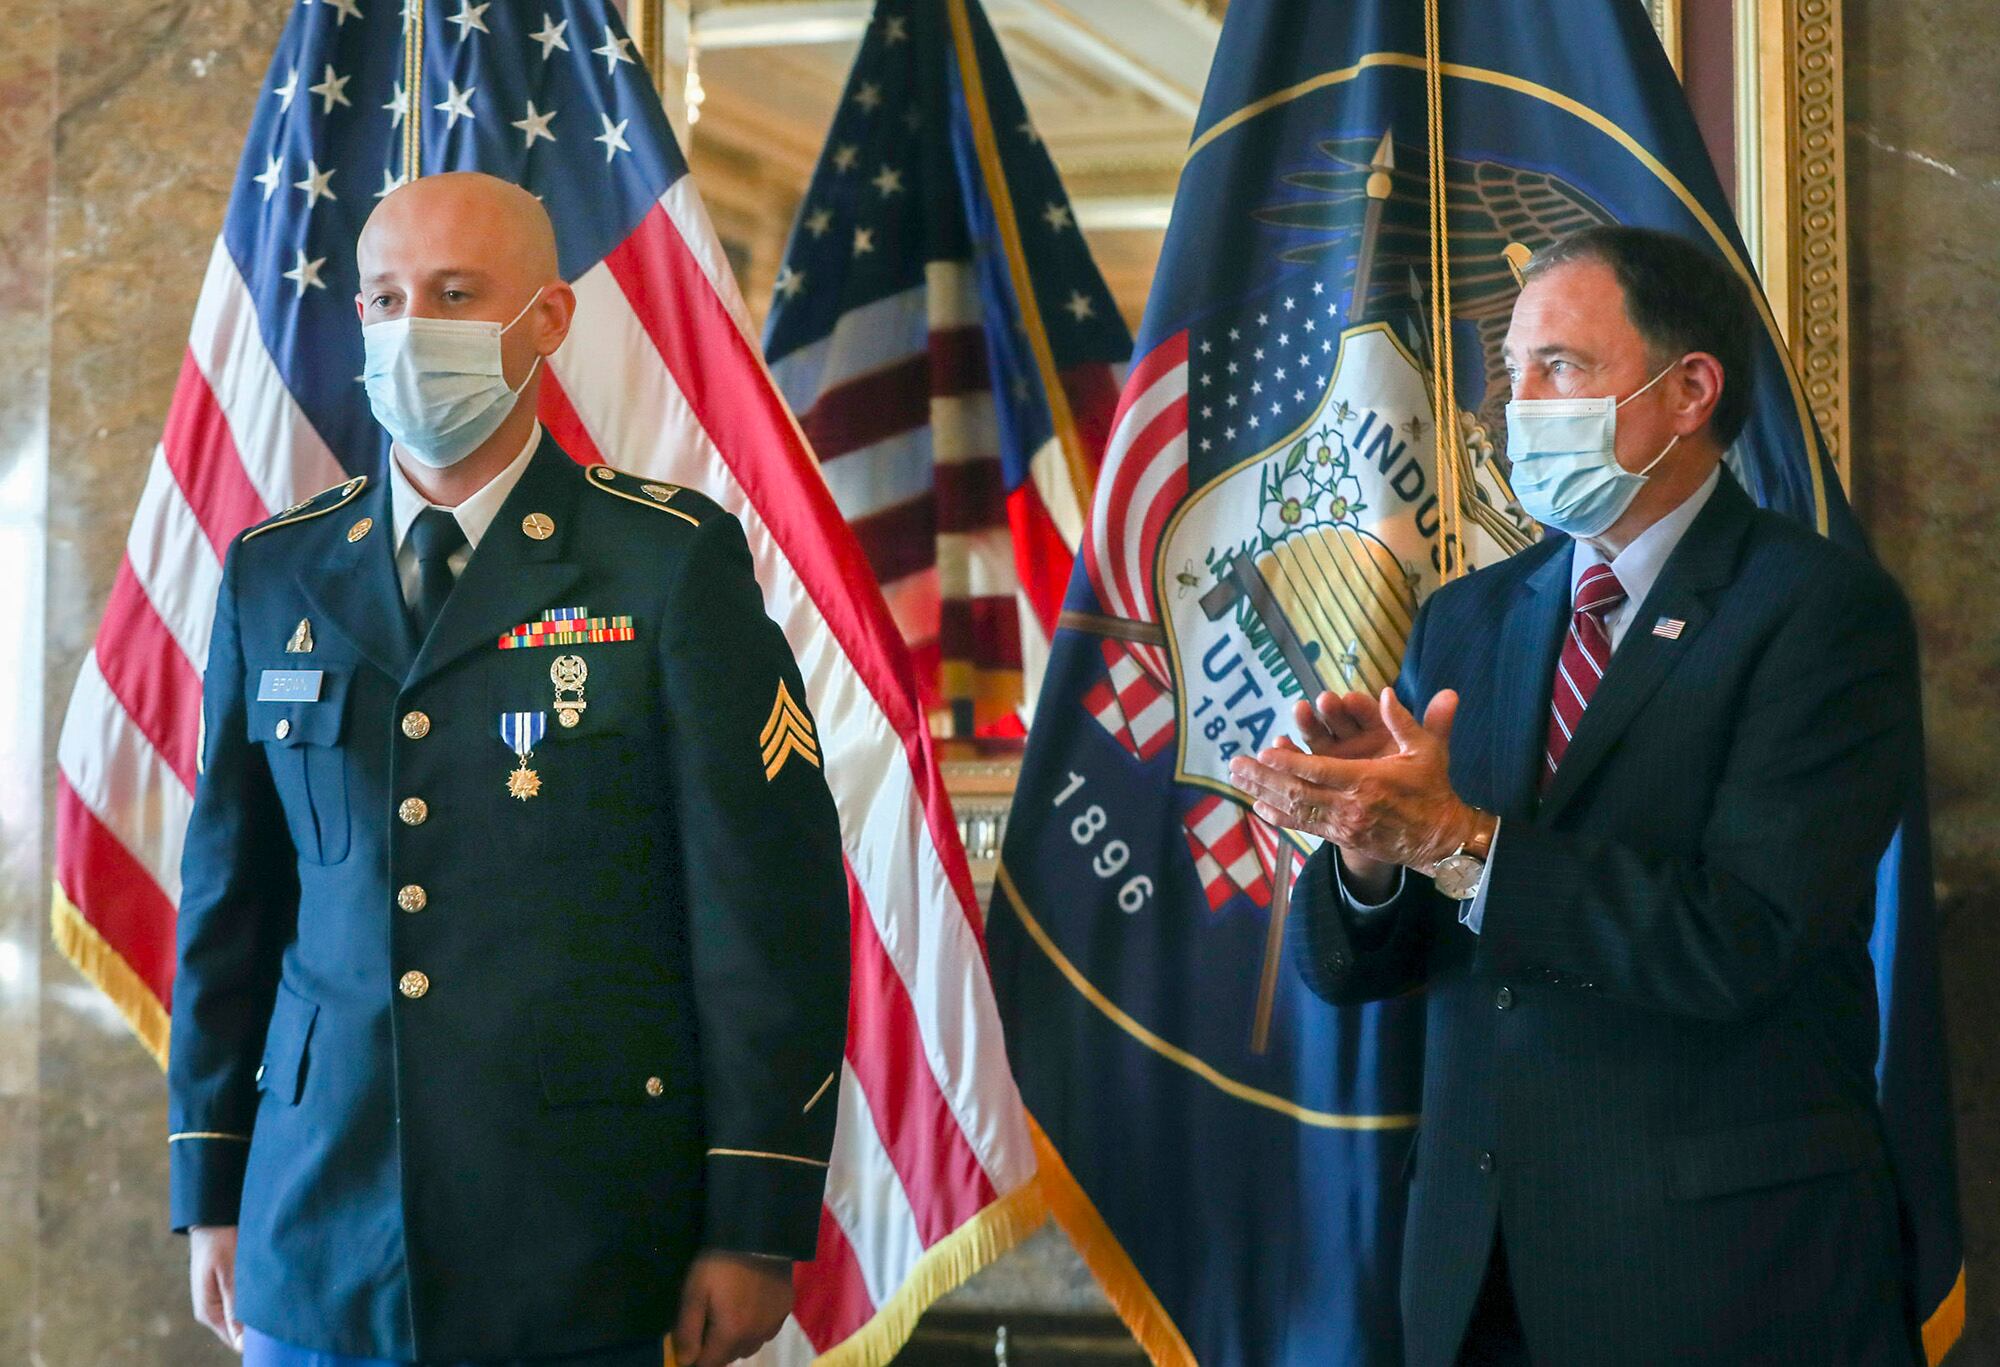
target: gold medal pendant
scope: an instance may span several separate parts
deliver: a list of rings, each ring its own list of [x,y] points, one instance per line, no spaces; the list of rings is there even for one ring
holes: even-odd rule
[[[545,734],[546,716],[543,712],[506,712],[499,716],[499,733],[501,738],[518,757],[518,767],[508,774],[507,785],[509,795],[523,802],[541,792],[541,776],[527,765],[535,746]]]

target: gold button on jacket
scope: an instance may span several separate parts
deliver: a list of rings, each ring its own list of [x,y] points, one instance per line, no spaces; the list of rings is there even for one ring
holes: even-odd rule
[[[783,632],[768,614],[742,525],[701,493],[571,461],[546,435],[459,571],[444,610],[417,641],[399,580],[389,480],[360,477],[238,543],[226,563],[205,690],[208,760],[189,825],[169,1131],[245,1137],[171,1145],[173,1223],[238,1226],[243,1318],[302,1345],[391,1361],[563,1360],[610,1339],[660,1341],[671,1324],[674,1290],[703,1246],[814,1257],[836,1110],[825,1080],[840,1067],[847,1015],[849,908],[837,813],[823,773],[811,693]],[[258,701],[263,673],[293,666],[320,672],[316,697]],[[532,1212],[491,1191],[530,1192]],[[306,618],[313,649],[289,651]],[[356,543],[343,534],[363,517],[373,529]]]

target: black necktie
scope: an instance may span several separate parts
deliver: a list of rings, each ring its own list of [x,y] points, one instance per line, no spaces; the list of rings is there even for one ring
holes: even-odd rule
[[[466,538],[455,516],[448,510],[427,506],[417,516],[410,530],[409,539],[416,556],[418,571],[417,598],[410,611],[419,643],[427,637],[453,588],[454,577],[448,561],[451,555],[466,544]]]

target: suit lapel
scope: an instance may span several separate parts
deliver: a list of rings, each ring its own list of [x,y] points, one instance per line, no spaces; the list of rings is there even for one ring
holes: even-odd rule
[[[1752,504],[1726,471],[1713,495],[1672,553],[1646,600],[1639,605],[1578,726],[1542,804],[1543,819],[1553,819],[1579,790],[1594,768],[1600,764],[1711,616],[1706,597],[1732,577],[1739,543],[1748,526]],[[1684,625],[1674,640],[1655,635],[1652,628],[1662,618],[1679,619]]]
[[[321,534],[328,548],[318,561],[297,571],[296,579],[316,614],[328,621],[358,649],[364,657],[397,682],[403,680],[416,649],[394,563],[394,541],[387,479],[377,479],[353,506],[354,517],[325,519],[338,525]],[[348,540],[347,531],[365,518],[371,522],[370,531],[357,540]]]
[[[1572,550],[1565,544],[1520,583],[1516,604],[1503,621],[1497,660],[1501,669],[1494,724],[1496,809],[1501,816],[1523,818],[1533,814],[1544,749],[1551,684],[1568,616]]]
[[[575,464],[547,436],[481,539],[426,640],[422,643],[406,683],[410,686],[434,674],[464,654],[481,646],[493,647],[506,629],[548,608],[582,576],[582,568],[567,557],[575,530],[576,493],[583,479]],[[524,530],[524,520],[537,512],[553,524],[552,534],[538,540]]]

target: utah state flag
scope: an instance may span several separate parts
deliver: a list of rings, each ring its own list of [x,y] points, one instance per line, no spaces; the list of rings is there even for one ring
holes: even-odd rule
[[[1361,0],[1337,5],[1235,0],[1227,16],[1056,638],[1007,835],[989,935],[995,979],[1052,1206],[1155,1362],[1396,1364],[1403,1165],[1418,1116],[1423,1008],[1409,999],[1337,1011],[1310,997],[1283,956],[1289,885],[1306,847],[1253,817],[1227,782],[1227,761],[1287,731],[1290,702],[1324,688],[1377,690],[1394,678],[1415,610],[1445,570],[1490,565],[1538,536],[1506,483],[1502,342],[1527,255],[1572,230],[1611,221],[1690,235],[1752,279],[1745,251],[1684,97],[1640,4],[1602,0]],[[1883,867],[1875,952],[1883,1011],[1882,1098],[1903,1195],[1913,1293],[1935,1359],[1955,1337],[1964,1297],[1922,814],[1915,809]],[[1859,535],[1767,308],[1751,419],[1729,460],[1753,497],[1837,537]]]

